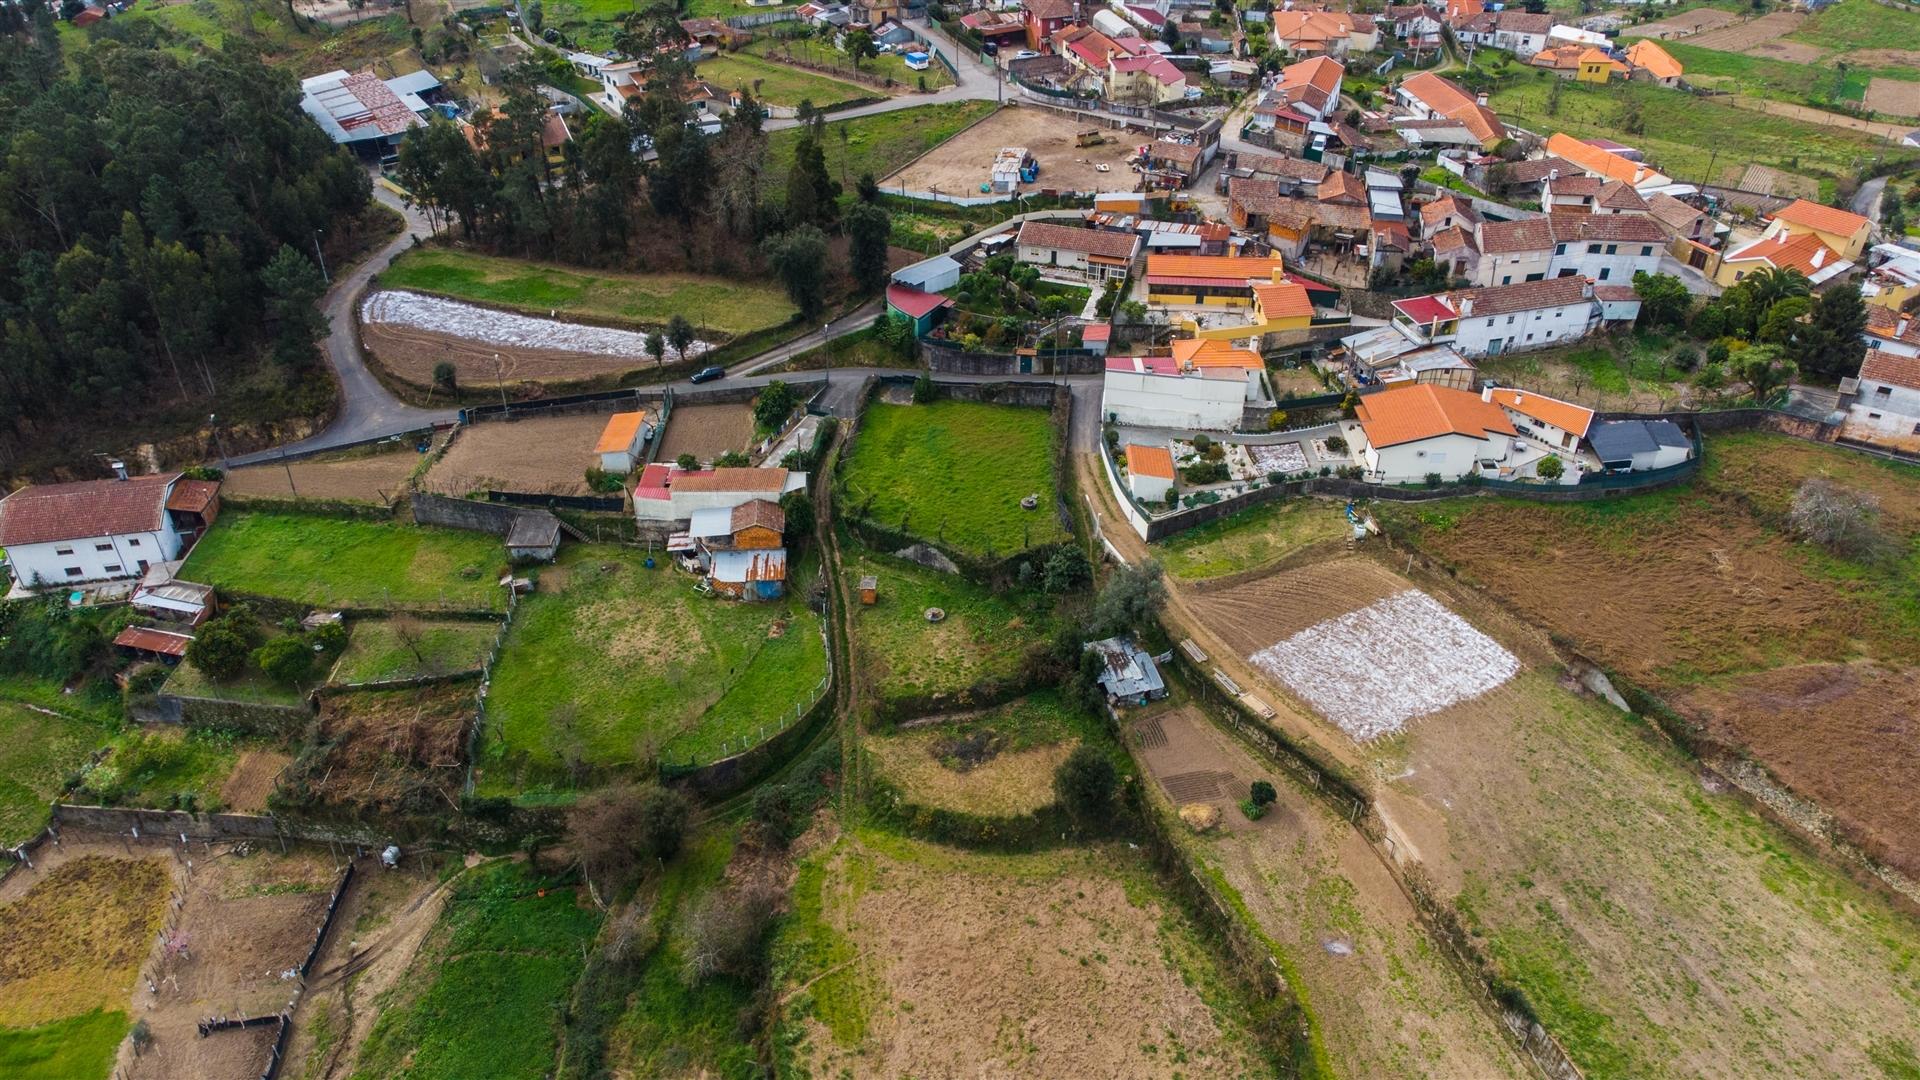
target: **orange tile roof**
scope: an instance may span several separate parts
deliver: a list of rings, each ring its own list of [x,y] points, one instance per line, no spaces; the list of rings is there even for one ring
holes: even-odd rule
[[[1860,378],[1913,389],[1920,389],[1920,357],[1903,356],[1884,349],[1869,350],[1860,371]]]
[[[1272,32],[1275,39],[1283,44],[1321,42],[1343,39],[1355,32],[1353,18],[1349,14],[1312,11],[1281,11],[1272,13]]]
[[[1502,410],[1471,392],[1429,384],[1414,384],[1361,397],[1356,414],[1370,444],[1379,448],[1413,442],[1448,434],[1457,434],[1484,439],[1491,433],[1518,435]]]
[[[1163,446],[1146,446],[1129,443],[1126,447],[1126,459],[1129,472],[1138,475],[1169,479],[1174,479],[1176,475],[1170,450]]]
[[[1816,203],[1802,198],[1777,211],[1772,215],[1774,219],[1837,235],[1850,237],[1871,224],[1868,219],[1862,216]]]
[[[1430,72],[1420,72],[1403,80],[1402,88],[1423,102],[1428,109],[1460,124],[1484,144],[1495,142],[1506,137],[1506,130],[1495,113],[1477,103],[1475,98],[1453,82]]]
[[[1352,174],[1342,171],[1333,171],[1316,188],[1316,198],[1323,202],[1338,200],[1345,200],[1354,205],[1367,205],[1368,195],[1365,183]]]
[[[1593,410],[1539,394],[1510,388],[1494,388],[1491,393],[1493,403],[1580,437],[1584,437],[1594,417]]]
[[[1279,88],[1284,88],[1301,85],[1311,86],[1330,96],[1344,77],[1344,66],[1330,57],[1318,56],[1287,66],[1281,70]]]
[[[220,481],[199,480],[183,477],[174,487],[166,503],[166,510],[188,513],[205,513],[217,496],[220,486]]]
[[[779,492],[785,485],[788,475],[787,470],[779,468],[750,468],[726,467],[698,473],[684,474],[672,481],[671,489],[675,491],[696,492],[729,492],[762,491]]]
[[[1258,354],[1247,350],[1237,349],[1223,341],[1194,339],[1178,339],[1171,343],[1172,353],[1175,360],[1183,365],[1189,365],[1196,369],[1219,368],[1264,369],[1264,362]]]
[[[1312,315],[1314,310],[1309,292],[1303,285],[1289,282],[1267,285],[1256,285],[1253,290],[1255,303],[1269,321],[1281,318],[1289,318]]]
[[[1271,280],[1273,274],[1283,268],[1281,257],[1149,255],[1147,261],[1147,274],[1154,277],[1231,278],[1243,279],[1260,278]]]
[[[638,433],[645,413],[636,411],[617,413],[611,416],[603,431],[595,448],[595,453],[625,452],[631,448]]]
[[[1844,260],[1813,233],[1782,233],[1755,241],[1725,255],[1726,262],[1762,261],[1780,269],[1793,269],[1809,277]]]
[[[1641,39],[1628,48],[1626,54],[1627,60],[1635,67],[1646,70],[1657,79],[1677,78],[1684,73],[1684,67],[1653,39]]]
[[[1618,180],[1635,186],[1657,179],[1663,183],[1667,178],[1647,165],[1590,145],[1563,133],[1556,133],[1548,139],[1547,152],[1571,162],[1587,172]]]

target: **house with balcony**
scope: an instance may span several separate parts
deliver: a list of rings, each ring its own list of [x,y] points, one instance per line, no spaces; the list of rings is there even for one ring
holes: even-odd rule
[[[1466,276],[1478,286],[1506,285],[1564,277],[1586,277],[1598,282],[1630,283],[1636,271],[1657,272],[1668,240],[1665,230],[1647,215],[1622,214],[1618,215],[1559,215],[1502,222],[1484,221],[1476,226],[1473,246],[1479,255]]]
[[[1574,276],[1432,294],[1392,302],[1395,313],[1392,325],[1416,345],[1448,345],[1467,358],[1537,349],[1582,339],[1602,325],[1603,315],[1589,279]]]

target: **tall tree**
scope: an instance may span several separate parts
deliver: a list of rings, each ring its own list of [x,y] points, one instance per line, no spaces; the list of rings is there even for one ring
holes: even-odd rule
[[[314,344],[326,329],[326,320],[315,306],[325,290],[324,280],[312,261],[290,246],[283,245],[261,272],[261,281],[267,293],[269,314],[279,326],[275,341],[275,356],[284,363],[295,365],[311,359]]]
[[[824,309],[825,299],[827,242],[825,235],[814,225],[800,225],[768,240],[764,246],[765,256],[781,280],[790,298],[805,316],[812,317]]]
[[[787,180],[786,197],[787,221],[792,225],[812,224],[824,228],[831,227],[837,218],[837,202],[841,187],[832,178],[827,168],[820,136],[816,127],[808,127],[800,138]]]
[[[1801,328],[1790,351],[1801,370],[1833,381],[1856,374],[1865,356],[1866,348],[1862,335],[1868,325],[1867,312],[1857,285],[1845,284],[1822,293],[1814,303],[1810,321]]]
[[[888,274],[888,242],[890,234],[890,217],[885,209],[873,203],[862,202],[855,205],[848,213],[846,225],[850,243],[849,255],[852,274],[857,285],[863,292],[876,292],[886,285]]]

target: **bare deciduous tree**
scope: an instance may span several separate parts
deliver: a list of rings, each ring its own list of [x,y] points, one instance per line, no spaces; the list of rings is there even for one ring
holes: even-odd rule
[[[1813,477],[1804,481],[1795,493],[1788,516],[1789,526],[1796,535],[1840,555],[1869,560],[1880,558],[1891,550],[1891,542],[1879,526],[1879,502],[1872,494],[1842,487],[1823,477]]]
[[[775,875],[765,872],[752,874],[722,890],[705,895],[688,915],[687,941],[682,974],[688,985],[696,985],[719,974],[748,980],[763,956],[761,946],[766,934],[784,904],[785,893]]]
[[[426,663],[423,645],[426,627],[420,620],[409,614],[399,614],[389,618],[389,627],[401,645],[412,654],[416,662],[424,668]]]

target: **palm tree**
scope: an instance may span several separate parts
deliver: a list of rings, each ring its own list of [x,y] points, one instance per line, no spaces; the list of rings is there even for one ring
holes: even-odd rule
[[[1759,310],[1763,312],[1780,300],[1792,297],[1806,297],[1811,295],[1811,283],[1798,269],[1767,266],[1755,272],[1744,279],[1751,288]]]

